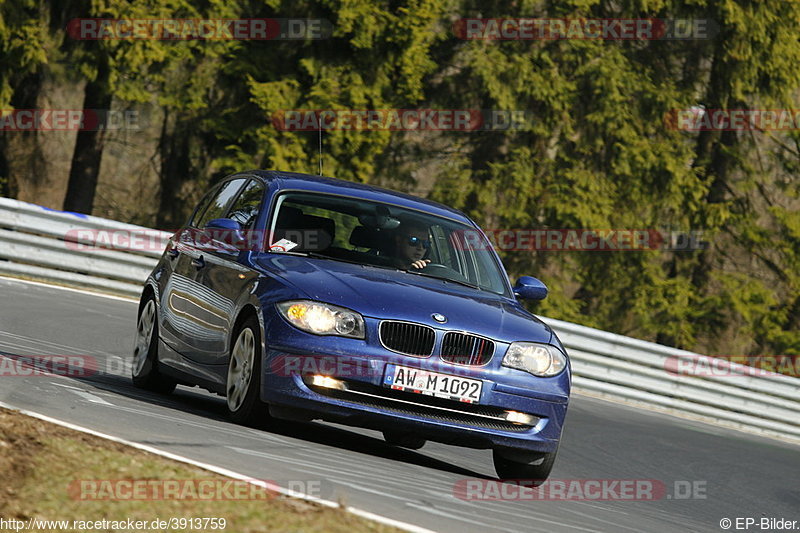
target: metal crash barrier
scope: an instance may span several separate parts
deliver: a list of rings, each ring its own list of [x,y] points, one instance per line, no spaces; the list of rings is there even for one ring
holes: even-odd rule
[[[694,353],[558,320],[542,317],[556,332],[568,350],[572,364],[574,389],[590,395],[714,422],[746,431],[800,442],[800,379],[763,371]],[[170,233],[91,216],[52,210],[36,205],[0,197],[0,275],[56,283],[137,298],[144,281],[156,263],[168,241]]]

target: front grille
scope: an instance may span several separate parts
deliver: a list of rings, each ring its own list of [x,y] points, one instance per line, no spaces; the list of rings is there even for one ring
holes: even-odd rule
[[[426,357],[432,354],[435,341],[435,333],[433,329],[427,326],[405,322],[391,321],[386,321],[381,323],[379,332],[381,343],[387,348],[393,351],[409,355],[420,357]]]
[[[445,334],[442,345],[441,358],[448,362],[465,365],[484,365],[488,363],[492,357],[495,349],[495,345],[493,341],[482,337],[463,333],[449,332]]]
[[[439,398],[380,387],[351,381],[347,381],[347,390],[338,390],[319,387],[306,383],[314,391],[325,396],[395,413],[422,417],[440,422],[513,432],[524,432],[530,430],[531,426],[509,422],[503,418],[505,410],[496,407],[461,403]],[[538,417],[533,423],[538,423]]]

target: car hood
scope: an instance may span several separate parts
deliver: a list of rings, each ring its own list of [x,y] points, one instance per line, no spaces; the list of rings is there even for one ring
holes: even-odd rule
[[[523,341],[550,342],[552,335],[550,328],[520,307],[515,301],[499,295],[428,277],[393,270],[328,260],[289,255],[263,254],[255,259],[256,265],[270,274],[281,278],[298,293],[299,297],[325,302],[352,309],[367,317],[411,321],[446,329],[468,331],[504,342]],[[440,324],[431,317],[436,312],[448,318],[446,324]]]

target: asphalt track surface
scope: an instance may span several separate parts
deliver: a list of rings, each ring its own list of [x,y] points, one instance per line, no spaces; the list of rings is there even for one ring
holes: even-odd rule
[[[574,394],[552,480],[654,480],[667,489],[663,497],[646,501],[607,501],[463,500],[454,494],[454,486],[466,479],[495,480],[490,452],[429,443],[417,452],[388,446],[377,432],[324,423],[284,424],[262,430],[239,426],[226,420],[224,399],[196,388],[179,387],[170,397],[147,393],[131,386],[127,368],[135,330],[136,303],[0,278],[0,355],[88,355],[96,358],[104,372],[87,378],[0,376],[0,402],[262,479],[271,480],[290,488],[306,488],[313,495],[435,531],[658,532],[719,531],[722,518],[781,518],[796,521],[800,532],[800,447],[752,435]],[[693,484],[700,490],[687,500],[685,487]]]

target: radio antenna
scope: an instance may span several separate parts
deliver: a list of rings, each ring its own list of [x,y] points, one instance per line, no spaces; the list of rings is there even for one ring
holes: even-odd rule
[[[319,156],[319,176],[322,176],[322,131],[321,124],[318,131],[319,132],[318,136]]]

